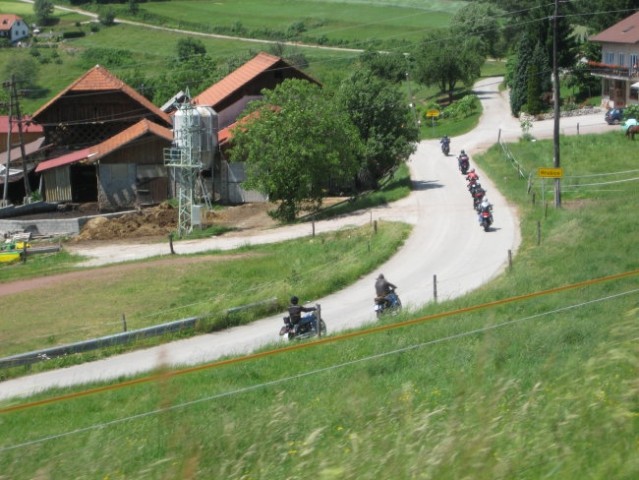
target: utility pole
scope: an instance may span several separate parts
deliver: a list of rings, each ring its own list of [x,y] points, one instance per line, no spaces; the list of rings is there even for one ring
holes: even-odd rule
[[[12,142],[12,123],[13,111],[14,105],[17,119],[18,132],[19,136],[19,144],[21,152],[21,161],[22,165],[25,194],[24,202],[27,203],[30,198],[31,192],[26,165],[26,155],[24,145],[22,126],[22,122],[15,79],[15,75],[12,74],[10,82],[4,82],[3,86],[9,89],[9,109],[8,122],[7,145],[7,159],[5,169],[5,177],[3,195],[3,205],[7,205],[8,201],[9,171],[11,158]]]
[[[553,135],[554,157],[554,168],[560,168],[560,146],[559,135],[560,113],[560,87],[558,67],[558,26],[559,0],[555,0],[555,7],[553,19],[553,78],[554,100],[554,124]],[[561,189],[560,178],[555,178],[555,207],[561,207]]]
[[[12,103],[10,100],[9,105],[8,125],[7,140],[7,157],[5,167],[5,172],[3,187],[3,195],[2,206],[7,206],[8,204],[9,173],[10,162],[11,158],[12,142],[12,136],[11,138],[12,130]]]

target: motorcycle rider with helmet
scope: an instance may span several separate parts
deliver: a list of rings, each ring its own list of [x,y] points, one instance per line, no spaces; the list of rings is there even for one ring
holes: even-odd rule
[[[450,143],[450,138],[447,136],[449,135],[444,135],[444,137],[440,139],[440,141],[441,147],[443,152],[447,154],[448,149],[449,151]]]
[[[469,162],[469,158],[465,151],[465,150],[462,149],[458,158],[458,163],[461,170],[461,166],[464,161]]]
[[[393,304],[393,300],[390,296],[393,294],[393,290],[397,288],[395,285],[385,279],[384,275],[380,273],[376,280],[375,285],[376,296],[375,301],[379,303],[383,301],[385,309],[389,307]]]
[[[305,307],[299,304],[299,300],[297,296],[292,296],[290,300],[290,304],[288,308],[289,321],[294,327],[297,332],[302,324],[302,313],[315,311],[318,309],[315,307]],[[304,319],[304,323],[312,322],[313,318],[309,316]]]
[[[484,212],[488,212],[490,214],[489,219],[490,225],[492,225],[493,221],[492,211],[493,207],[491,203],[488,201],[487,197],[484,196],[477,210],[478,210],[478,219],[480,226],[482,223],[482,215]]]
[[[476,172],[474,168],[472,168],[466,177],[467,182],[471,183],[475,182],[479,179],[479,175]]]

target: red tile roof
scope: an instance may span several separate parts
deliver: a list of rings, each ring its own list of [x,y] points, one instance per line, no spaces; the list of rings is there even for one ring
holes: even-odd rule
[[[22,18],[14,14],[0,14],[0,31],[6,31],[10,30],[14,22],[19,21],[17,20],[22,20]]]
[[[153,134],[171,142],[173,141],[173,135],[172,131],[153,122],[144,119],[125,130],[101,143],[91,147],[91,151],[96,155],[90,160],[95,161],[117,150],[127,144],[149,133]]]
[[[63,155],[59,157],[42,162],[36,167],[36,173],[44,171],[61,166],[88,160],[94,162],[143,136],[149,133],[165,139],[171,143],[173,140],[173,135],[171,130],[144,119],[118,134],[97,145]]]
[[[41,125],[36,124],[32,122],[30,116],[22,116],[22,133],[43,133],[43,129]],[[2,115],[0,118],[0,134],[7,134],[9,122],[8,121],[9,117],[6,115]],[[18,129],[17,120],[16,118],[12,118],[12,133],[19,133]]]
[[[96,65],[68,87],[53,98],[33,114],[34,120],[59,99],[69,92],[81,92],[120,91],[122,92],[154,114],[166,121],[170,126],[171,122],[170,116],[157,107],[142,95],[112,74],[105,68],[99,65]]]
[[[85,148],[85,149],[74,151],[56,158],[39,163],[35,170],[37,173],[55,168],[60,166],[78,162],[87,159],[91,152],[91,148]]]
[[[597,42],[619,43],[628,44],[635,44],[639,42],[639,12],[638,12],[624,19],[600,33],[589,38],[590,41]]]
[[[267,71],[276,67],[279,62],[279,68],[295,68],[279,57],[263,52],[260,53],[221,80],[193,98],[192,103],[195,105],[209,106],[217,110],[217,105],[260,75]],[[314,83],[318,82],[299,70],[295,69],[303,76]]]

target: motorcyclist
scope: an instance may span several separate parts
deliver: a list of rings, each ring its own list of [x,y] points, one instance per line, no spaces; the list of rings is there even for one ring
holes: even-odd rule
[[[440,143],[442,148],[442,150],[447,149],[449,148],[450,144],[450,137],[449,139],[448,135],[444,135],[444,137],[440,139]]]
[[[375,285],[376,296],[375,301],[379,303],[383,301],[386,307],[391,306],[393,302],[391,296],[393,292],[397,287],[393,284],[385,279],[384,274],[379,274],[376,280]]]
[[[489,201],[486,196],[484,196],[478,208],[478,219],[480,226],[482,223],[482,214],[487,211],[490,215],[489,219],[491,224],[493,223],[493,219],[492,212],[493,207],[491,203]]]
[[[302,313],[315,311],[318,309],[315,307],[305,307],[299,304],[299,298],[296,296],[292,296],[290,300],[290,304],[288,308],[289,319],[290,323],[294,326],[297,331],[302,324]],[[305,319],[304,323],[312,321],[312,316],[311,318]]]
[[[476,182],[479,178],[479,176],[476,172],[474,168],[472,168],[469,172],[466,177],[466,180],[470,183]]]
[[[458,166],[460,170],[460,171],[464,172],[464,163],[465,165],[466,170],[467,169],[469,165],[469,158],[467,154],[466,155],[465,150],[461,150],[461,152],[459,156],[458,157]]]

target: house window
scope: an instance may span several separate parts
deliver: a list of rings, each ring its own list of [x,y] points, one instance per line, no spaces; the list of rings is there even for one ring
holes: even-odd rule
[[[629,57],[629,64],[635,74],[639,71],[639,55],[635,54],[630,54]]]
[[[618,65],[623,66],[625,66],[625,54],[623,53],[619,53],[618,58],[619,58]]]
[[[608,64],[609,65],[613,65],[614,63],[614,53],[612,52],[605,52],[604,57],[604,63]]]

